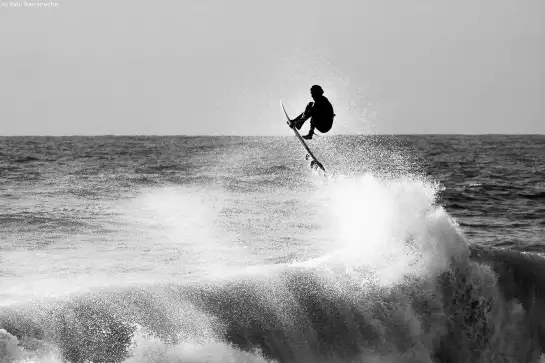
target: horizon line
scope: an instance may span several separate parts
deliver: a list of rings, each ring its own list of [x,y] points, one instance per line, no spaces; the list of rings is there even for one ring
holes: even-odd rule
[[[107,137],[293,137],[293,135],[281,135],[277,134],[265,135],[250,134],[246,135],[234,134],[34,134],[14,134],[10,135],[0,135],[0,138],[21,137]],[[363,133],[357,134],[353,133],[349,133],[326,135],[318,135],[318,138],[326,137],[361,136],[545,136],[545,133],[495,133],[490,133]]]

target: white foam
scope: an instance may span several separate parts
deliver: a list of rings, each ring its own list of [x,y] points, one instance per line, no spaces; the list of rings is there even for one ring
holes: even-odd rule
[[[7,363],[14,362],[22,358],[24,353],[20,347],[18,347],[18,342],[17,338],[10,334],[4,329],[0,329],[0,355],[1,361]]]
[[[131,354],[131,357],[124,361],[124,363],[196,363],[204,362],[217,363],[253,362],[258,363],[264,363],[269,361],[260,356],[258,352],[251,353],[242,351],[235,348],[226,343],[212,340],[206,341],[187,341],[181,342],[175,345],[168,345],[158,339],[142,335],[135,337],[135,348]]]
[[[0,362],[5,363],[62,363],[62,359],[58,358],[58,354],[56,353],[55,349],[48,345],[42,346],[34,352],[27,352],[21,345],[17,338],[9,333],[4,329],[0,329]]]
[[[375,282],[382,285],[392,284],[409,274],[421,276],[425,274],[439,273],[447,269],[450,258],[468,255],[467,245],[455,221],[439,206],[435,204],[437,186],[417,179],[383,180],[368,174],[363,176],[353,177],[340,177],[331,181],[324,191],[323,203],[326,213],[328,226],[333,232],[332,244],[326,260],[373,272]]]

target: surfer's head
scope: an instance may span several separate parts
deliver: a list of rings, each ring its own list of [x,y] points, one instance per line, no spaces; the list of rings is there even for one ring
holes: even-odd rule
[[[310,88],[311,96],[314,98],[318,97],[323,95],[324,92],[320,85],[314,85]]]

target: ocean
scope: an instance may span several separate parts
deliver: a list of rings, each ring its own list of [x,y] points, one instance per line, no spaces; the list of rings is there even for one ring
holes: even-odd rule
[[[110,136],[88,137],[0,137],[0,362],[97,362],[310,362],[464,362],[539,362],[545,343],[545,136],[458,135],[402,136],[335,136],[317,137],[308,143],[327,170],[327,175],[310,168],[304,150],[294,137],[179,137]]]

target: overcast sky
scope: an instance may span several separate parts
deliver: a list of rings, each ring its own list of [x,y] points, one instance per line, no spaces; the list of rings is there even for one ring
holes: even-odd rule
[[[352,1],[178,0],[58,0],[59,8],[14,7],[4,0],[0,0],[0,114],[0,135],[145,134],[170,134],[289,135],[279,105],[280,98],[291,115],[296,116],[310,100],[309,87],[319,83],[333,104],[337,115],[332,133],[545,133],[544,100],[544,0],[359,0]]]

